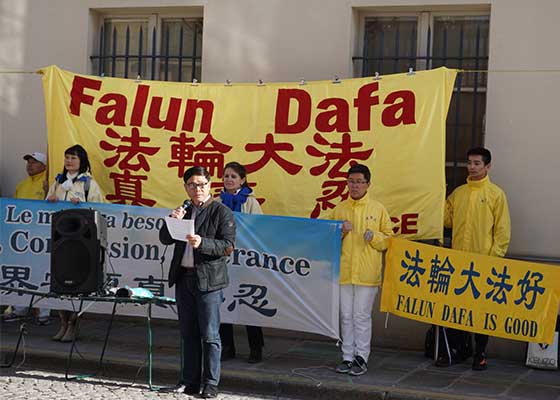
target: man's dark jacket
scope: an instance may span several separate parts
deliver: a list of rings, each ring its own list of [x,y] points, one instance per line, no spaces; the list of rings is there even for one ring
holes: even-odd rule
[[[229,279],[227,271],[227,262],[235,242],[236,227],[232,211],[226,206],[211,199],[201,207],[197,209],[195,217],[195,233],[203,238],[199,247],[193,250],[194,260],[198,281],[198,289],[203,292],[216,290],[228,287]],[[185,241],[173,240],[165,224],[159,232],[160,241],[166,245],[175,245],[168,277],[169,287],[173,286],[185,269],[181,264],[186,245]],[[190,219],[193,209],[192,205],[187,208],[184,219]]]

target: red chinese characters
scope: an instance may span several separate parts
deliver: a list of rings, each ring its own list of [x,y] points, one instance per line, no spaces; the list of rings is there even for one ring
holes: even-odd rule
[[[177,167],[177,173],[179,178],[183,177],[185,170],[192,166],[203,166],[207,169],[211,176],[221,178],[223,174],[224,159],[224,155],[230,151],[232,147],[216,140],[209,133],[198,145],[190,144],[195,142],[195,138],[187,136],[185,132],[181,132],[180,136],[174,136],[170,138],[170,142],[175,143],[171,145],[171,160],[167,165],[170,167]]]
[[[340,142],[330,142],[317,133],[313,137],[315,143],[323,147],[327,146],[334,151],[322,151],[311,145],[307,145],[306,150],[307,154],[325,160],[322,164],[310,168],[310,174],[313,176],[318,176],[324,173],[328,169],[327,176],[331,179],[323,182],[321,195],[315,199],[317,203],[311,213],[311,218],[315,218],[319,216],[322,211],[333,208],[335,205],[332,201],[339,198],[343,200],[347,198],[348,194],[346,184],[346,170],[342,170],[355,164],[357,160],[364,161],[368,159],[373,152],[373,148],[371,149],[360,150],[364,143],[357,141],[353,142],[349,133],[344,133],[341,138]]]
[[[134,175],[130,172],[142,170],[148,172],[150,171],[150,166],[146,157],[155,155],[160,149],[159,147],[151,147],[142,145],[150,142],[150,138],[141,136],[138,128],[131,128],[131,136],[122,136],[117,132],[111,128],[106,128],[106,135],[110,138],[119,140],[122,144],[116,145],[104,140],[100,141],[99,145],[101,149],[117,153],[104,160],[104,166],[111,167],[117,165],[123,173],[110,173],[109,176],[114,182],[115,188],[115,193],[106,195],[107,200],[119,204],[127,204],[152,206],[157,202],[151,199],[144,199],[142,193],[142,182],[148,179],[148,175]]]
[[[124,143],[130,143],[126,146],[125,144],[116,146],[104,140],[100,141],[100,146],[103,150],[110,151],[116,150],[116,154],[112,157],[105,159],[103,164],[109,167],[114,166],[119,160],[118,167],[123,170],[127,169],[135,171],[142,169],[146,171],[150,171],[150,167],[144,154],[152,156],[159,151],[159,147],[154,147],[142,146],[141,143],[148,143],[151,139],[147,137],[141,137],[138,128],[132,128],[130,137],[120,136],[116,131],[111,128],[106,128],[106,135],[111,138],[118,139]],[[131,163],[131,160],[136,157],[138,162]],[[119,161],[121,154],[125,156]]]
[[[114,182],[115,186],[115,193],[106,195],[107,200],[111,201],[118,204],[126,204],[127,201],[134,205],[143,205],[152,207],[157,202],[151,199],[146,199],[142,197],[142,182],[149,178],[145,175],[133,175],[126,169],[122,174],[114,173],[110,173],[109,176]]]
[[[245,150],[252,152],[262,151],[263,153],[260,159],[253,163],[246,165],[247,173],[251,173],[262,169],[272,159],[282,168],[291,175],[297,174],[302,168],[302,166],[291,162],[285,159],[278,154],[280,152],[287,152],[285,151],[293,152],[294,148],[292,144],[288,143],[278,143],[274,142],[274,136],[270,133],[266,134],[265,143],[250,143],[245,146]]]

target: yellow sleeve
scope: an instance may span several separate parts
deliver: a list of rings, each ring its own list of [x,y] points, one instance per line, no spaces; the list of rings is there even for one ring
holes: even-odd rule
[[[511,222],[507,200],[503,191],[497,201],[496,207],[494,211],[493,240],[493,244],[490,251],[490,256],[504,257],[509,246],[511,235]]]
[[[394,225],[390,218],[390,216],[386,209],[381,205],[381,210],[379,224],[379,230],[374,232],[373,238],[370,242],[370,245],[375,249],[379,251],[383,251],[387,249],[388,245],[388,238],[393,236],[393,227]]]
[[[18,183],[15,190],[14,198],[21,198],[22,196],[21,192],[21,188],[23,183],[23,181],[19,183]]]

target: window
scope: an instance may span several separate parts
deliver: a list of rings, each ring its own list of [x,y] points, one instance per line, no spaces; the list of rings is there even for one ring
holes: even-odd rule
[[[353,58],[356,75],[367,76],[407,72],[411,67],[415,70],[424,70],[443,66],[473,71],[458,74],[447,119],[446,156],[446,173],[449,191],[466,181],[466,153],[469,148],[484,144],[484,122],[485,118],[487,75],[475,71],[488,69],[489,14],[485,12],[454,14],[421,12],[397,15],[379,14],[373,15],[365,15],[363,19],[363,38],[361,42],[362,55]]]
[[[101,19],[95,54],[90,57],[94,74],[99,75],[128,78],[135,78],[139,76],[145,79],[169,81],[201,81],[202,22],[202,18],[186,18],[168,17],[152,14],[138,17],[105,17]]]

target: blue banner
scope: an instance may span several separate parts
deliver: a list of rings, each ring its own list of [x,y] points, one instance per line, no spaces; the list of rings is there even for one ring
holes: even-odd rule
[[[222,321],[316,333],[335,338],[339,337],[338,318],[339,296],[339,266],[341,227],[339,222],[311,219],[235,213],[237,228],[236,248],[229,259],[230,286],[224,290],[225,299],[222,309]],[[105,216],[107,223],[107,274],[119,286],[141,287],[151,290],[155,295],[175,297],[175,289],[167,286],[167,275],[172,249],[159,243],[158,232],[165,222],[163,217],[169,214],[169,210],[163,209],[100,203],[89,203],[74,205],[68,202],[51,203],[43,201],[0,198],[0,257],[0,285],[38,290],[48,292],[50,288],[51,219],[53,212],[71,208],[93,208]],[[78,307],[66,300],[43,299],[38,306],[59,309],[70,309]],[[12,293],[0,293],[1,304],[28,305],[28,298]],[[139,315],[145,313],[142,308],[122,304],[119,308],[120,314]],[[177,318],[172,309],[154,309],[154,317]],[[88,310],[96,312],[110,312],[110,304],[95,304]]]

